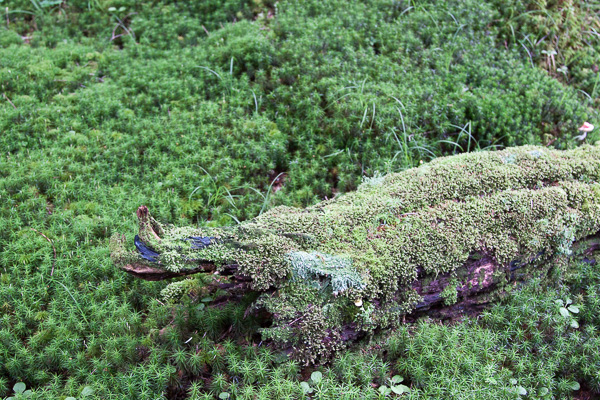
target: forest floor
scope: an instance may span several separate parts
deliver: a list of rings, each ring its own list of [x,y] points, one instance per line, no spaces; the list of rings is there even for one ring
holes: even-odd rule
[[[415,399],[600,399],[600,271],[592,259],[576,263],[552,286],[535,281],[520,287],[480,315],[451,323],[424,319],[361,341],[327,365],[304,367],[263,343],[254,326],[245,322],[243,304],[214,310],[192,299],[169,304],[160,295],[167,282],[142,282],[116,269],[109,259],[108,240],[114,232],[124,232],[130,241],[136,233],[135,209],[145,203],[158,220],[178,225],[223,226],[245,221],[276,205],[303,207],[356,188],[364,178],[411,168],[438,156],[532,144],[564,149],[599,140],[598,128],[585,136],[578,129],[585,121],[600,127],[600,1],[573,0],[360,0],[274,0],[0,0],[2,15],[0,35],[0,397],[40,399],[373,399],[396,397]]]

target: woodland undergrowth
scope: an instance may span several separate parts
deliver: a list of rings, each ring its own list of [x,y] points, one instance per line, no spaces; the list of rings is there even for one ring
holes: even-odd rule
[[[592,261],[577,263],[563,279],[547,289],[533,283],[518,289],[478,318],[450,325],[426,320],[366,340],[325,366],[304,368],[259,340],[258,321],[244,317],[245,306],[256,300],[250,296],[239,304],[213,308],[201,293],[171,305],[159,294],[168,283],[139,281],[114,268],[109,258],[108,239],[115,232],[124,232],[130,241],[136,232],[133,214],[140,204],[148,205],[157,219],[178,225],[223,226],[250,219],[277,205],[303,207],[357,188],[361,181],[420,165],[438,156],[532,144],[565,149],[598,140],[596,131],[579,138],[577,128],[585,121],[598,125],[600,6],[597,1],[398,0],[332,1],[211,0],[203,1],[145,0],[3,0],[0,33],[0,397],[43,399],[151,399],[384,398],[397,395],[409,398],[593,398],[600,394],[598,316],[600,274]]]

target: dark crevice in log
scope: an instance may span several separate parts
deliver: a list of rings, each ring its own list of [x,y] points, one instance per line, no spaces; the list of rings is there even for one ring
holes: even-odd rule
[[[367,336],[365,332],[360,330],[359,326],[355,323],[349,323],[351,324],[344,325],[341,330],[340,333],[342,341],[346,342],[349,341],[355,341],[362,338],[362,337]]]
[[[466,275],[468,281],[472,285],[459,285],[457,289],[458,301],[454,304],[446,305],[441,293],[452,280],[452,274],[450,273],[439,276],[426,285],[427,277],[420,275],[418,280],[411,286],[424,298],[407,317],[410,320],[414,320],[424,315],[437,319],[453,319],[477,315],[483,311],[495,298],[492,294],[501,283],[510,283],[523,282],[530,276],[526,273],[520,273],[521,270],[538,262],[551,262],[551,257],[544,258],[545,254],[541,252],[525,261],[515,260],[507,266],[500,265],[492,257],[484,255],[477,260],[470,259],[459,271]],[[582,256],[589,255],[600,248],[600,235],[595,234],[584,238],[573,244],[573,258],[579,257],[583,262],[594,263],[597,260]],[[498,279],[498,273],[502,274],[506,279]],[[465,283],[463,278],[460,283]]]
[[[495,285],[493,276],[497,271],[501,269],[493,258],[484,254],[480,258],[475,260],[471,258],[462,269],[462,274],[464,277],[460,280],[467,283],[457,286],[457,296],[461,298],[491,290]],[[447,273],[433,278],[423,274],[418,276],[417,280],[413,283],[412,288],[422,297],[422,301],[415,306],[415,311],[420,312],[425,311],[438,304],[445,302],[442,293],[451,282],[455,274],[451,273]]]

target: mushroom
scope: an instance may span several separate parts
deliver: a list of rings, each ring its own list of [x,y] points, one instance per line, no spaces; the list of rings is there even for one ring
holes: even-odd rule
[[[594,125],[593,125],[588,122],[584,122],[581,127],[578,128],[579,131],[583,132],[583,134],[576,136],[575,139],[582,141],[586,138],[588,132],[590,132],[594,130]]]

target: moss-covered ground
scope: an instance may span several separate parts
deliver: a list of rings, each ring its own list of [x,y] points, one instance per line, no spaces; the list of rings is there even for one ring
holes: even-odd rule
[[[579,146],[577,127],[586,121],[599,126],[600,4],[596,1],[399,0],[340,1],[3,0],[0,33],[0,396],[22,398],[172,399],[225,398],[384,398],[402,390],[397,374],[411,391],[405,398],[596,398],[600,393],[600,322],[597,311],[600,301],[600,273],[594,264],[579,262],[558,282],[522,286],[480,317],[449,326],[430,320],[383,333],[341,354],[329,364],[308,370],[262,343],[253,320],[243,315],[253,298],[223,308],[205,307],[211,299],[186,297],[176,304],[165,303],[161,291],[168,283],[139,281],[116,269],[109,258],[108,239],[115,232],[124,232],[130,241],[137,230],[134,213],[139,204],[147,205],[158,220],[181,226],[211,227],[237,224],[277,206],[309,206],[339,193],[355,190],[362,181],[413,167],[442,155],[531,144],[567,149]],[[591,144],[598,139],[597,130],[582,140]]]

